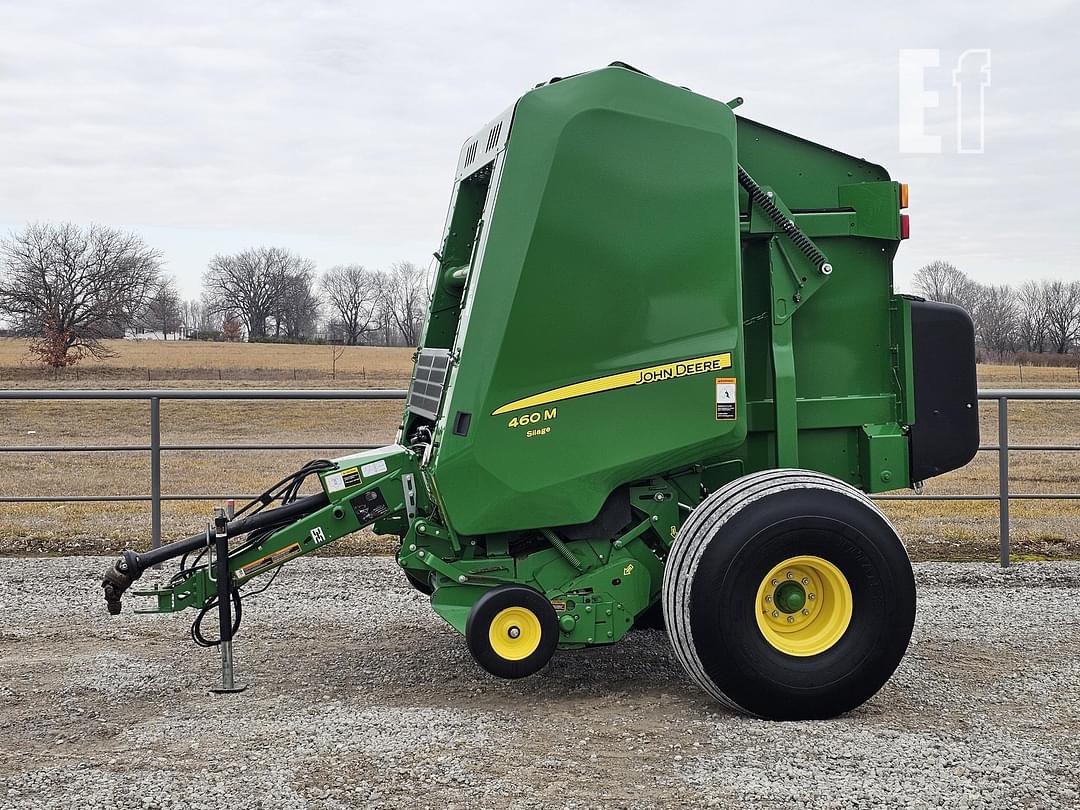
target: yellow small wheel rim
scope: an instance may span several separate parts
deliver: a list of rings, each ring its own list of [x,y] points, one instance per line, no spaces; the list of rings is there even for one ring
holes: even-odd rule
[[[756,595],[756,619],[760,631],[771,646],[786,654],[803,657],[817,655],[833,647],[845,633],[852,619],[853,601],[850,585],[839,569],[829,561],[817,556],[796,556],[785,560],[771,569],[761,582]]]
[[[490,622],[488,634],[490,645],[495,654],[506,660],[516,661],[524,659],[534,653],[539,646],[542,633],[540,620],[531,610],[518,606],[502,609]]]

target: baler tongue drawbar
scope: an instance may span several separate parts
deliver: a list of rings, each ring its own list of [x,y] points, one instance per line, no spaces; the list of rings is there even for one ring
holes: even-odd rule
[[[380,520],[405,516],[415,509],[415,456],[410,450],[395,445],[333,461],[315,460],[265,491],[234,514],[231,501],[227,507],[215,509],[214,517],[203,532],[143,553],[128,550],[105,572],[101,586],[109,614],[120,614],[123,594],[150,568],[180,557],[180,569],[163,585],[137,591],[133,595],[156,598],[156,607],[135,612],[174,612],[192,607],[199,612],[191,627],[192,639],[202,646],[220,646],[222,659],[222,680],[217,692],[240,691],[234,684],[231,643],[242,619],[242,587],[250,580],[266,572],[275,572],[282,564]],[[208,638],[201,627],[207,614],[216,608],[219,629],[216,637]],[[302,497],[297,494],[306,480],[317,475],[322,491]],[[243,536],[243,540],[230,547],[230,539]]]

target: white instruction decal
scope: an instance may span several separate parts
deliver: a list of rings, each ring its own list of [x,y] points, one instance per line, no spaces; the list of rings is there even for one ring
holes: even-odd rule
[[[736,420],[736,378],[715,378],[716,388],[716,420]]]
[[[385,460],[380,460],[364,465],[360,468],[362,476],[366,478],[375,475],[387,472],[387,466]]]
[[[327,490],[331,493],[339,491],[345,488],[344,479],[342,473],[333,473],[324,478]]]

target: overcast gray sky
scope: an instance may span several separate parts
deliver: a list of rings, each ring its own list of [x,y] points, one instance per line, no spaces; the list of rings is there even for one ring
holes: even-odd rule
[[[894,178],[910,182],[912,238],[901,246],[896,266],[902,286],[915,268],[935,257],[948,258],[977,279],[995,283],[1040,276],[1080,277],[1075,235],[1080,219],[1079,4],[1056,0],[970,3],[767,3],[593,2],[588,4],[283,2],[0,2],[0,233],[32,221],[98,222],[138,231],[162,251],[187,296],[195,294],[209,257],[256,244],[277,244],[310,256],[322,267],[353,261],[377,267],[403,258],[426,264],[440,236],[458,149],[463,140],[537,82],[623,60],[665,80],[717,98],[745,97],[741,114],[886,165]],[[940,65],[922,70],[926,90],[938,92],[938,106],[926,111],[923,132],[941,138],[940,154],[901,154],[898,135],[901,49],[937,49]],[[974,49],[990,49],[990,86],[983,88],[983,153],[958,153],[955,66],[962,53]],[[966,128],[979,90],[976,63],[973,84],[964,84]]]

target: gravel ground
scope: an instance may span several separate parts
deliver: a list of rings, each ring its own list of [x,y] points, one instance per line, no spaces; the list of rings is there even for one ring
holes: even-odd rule
[[[239,679],[249,685],[246,694],[219,697],[206,694],[217,672],[217,653],[195,647],[187,637],[188,616],[106,616],[98,587],[104,558],[0,559],[0,783],[0,806],[7,808],[241,808],[456,807],[765,807],[1080,808],[1080,563],[1027,563],[1004,574],[987,564],[919,563],[920,608],[912,645],[898,672],[877,697],[851,715],[825,722],[773,723],[736,716],[705,699],[679,671],[662,632],[637,632],[612,648],[559,654],[543,673],[520,683],[497,682],[475,667],[461,639],[437,618],[386,558],[305,559],[289,564],[268,592],[249,601],[237,647]]]

